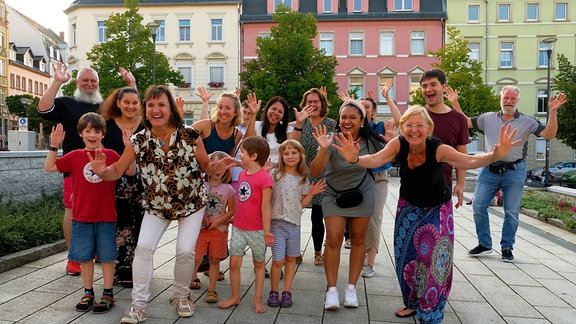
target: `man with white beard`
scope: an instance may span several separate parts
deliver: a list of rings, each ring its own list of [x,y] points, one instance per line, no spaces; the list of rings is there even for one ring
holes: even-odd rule
[[[89,112],[96,112],[103,100],[99,90],[99,78],[97,72],[91,68],[84,68],[79,71],[75,81],[76,85],[76,89],[73,97],[67,96],[55,98],[61,86],[70,80],[71,76],[66,66],[60,62],[56,65],[53,65],[54,72],[53,81],[40,100],[37,109],[42,117],[55,123],[60,123],[64,126],[65,136],[62,146],[64,155],[71,151],[84,148],[84,144],[77,130],[78,121],[81,116]],[[63,222],[63,231],[67,247],[69,249],[72,229],[72,222],[71,218],[72,212],[72,187],[68,173],[64,173],[63,196],[65,211]],[[120,67],[120,73],[128,86],[136,88],[136,81],[130,72]],[[81,273],[80,264],[69,260],[67,265],[66,270],[69,275],[78,275]],[[50,147],[49,150],[57,150],[58,148]]]

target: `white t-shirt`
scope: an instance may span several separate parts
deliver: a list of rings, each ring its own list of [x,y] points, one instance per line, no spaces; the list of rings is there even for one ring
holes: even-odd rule
[[[272,163],[276,164],[277,163],[279,158],[279,154],[278,151],[281,144],[282,143],[278,143],[275,133],[268,133],[266,137],[267,142],[269,143],[270,151],[269,159]],[[256,135],[261,136],[262,130],[262,122],[260,121],[256,121],[255,126],[255,131]],[[287,133],[289,133],[293,131],[293,127],[289,125],[287,128]]]
[[[302,207],[301,202],[302,196],[308,194],[310,187],[310,182],[307,178],[305,184],[300,184],[301,177],[289,174],[287,174],[277,182],[275,180],[272,195],[272,219],[277,219],[284,220],[299,226],[301,225]]]

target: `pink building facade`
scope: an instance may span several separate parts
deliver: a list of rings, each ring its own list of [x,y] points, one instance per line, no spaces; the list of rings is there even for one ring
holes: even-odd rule
[[[327,55],[334,55],[337,59],[336,78],[340,91],[355,89],[358,97],[366,96],[368,90],[374,90],[379,105],[378,116],[385,117],[390,114],[385,100],[379,93],[379,87],[388,79],[394,79],[392,97],[402,111],[410,104],[410,91],[417,89],[420,75],[436,61],[428,52],[438,50],[443,44],[446,15],[446,8],[444,0],[284,0],[244,0],[241,21],[242,27],[241,62],[256,58],[256,38],[269,32],[275,7],[280,2],[304,14],[311,13],[316,17],[318,34],[314,42],[315,46],[325,50]]]

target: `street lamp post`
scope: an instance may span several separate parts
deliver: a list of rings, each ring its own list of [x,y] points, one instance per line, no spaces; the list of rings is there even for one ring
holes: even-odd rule
[[[550,78],[551,64],[552,50],[557,38],[547,38],[539,42],[546,51],[547,59],[547,93],[546,116],[546,124],[548,124],[550,112],[548,106],[550,101],[551,93],[550,85],[551,77]],[[545,157],[544,178],[544,186],[550,186],[549,178],[550,176],[549,172],[550,152],[550,140],[546,139]]]
[[[155,86],[156,82],[156,48],[155,50],[156,38],[158,29],[160,26],[157,22],[153,21],[147,24],[147,26],[151,32],[152,33],[153,47],[154,50],[153,55],[153,83]]]

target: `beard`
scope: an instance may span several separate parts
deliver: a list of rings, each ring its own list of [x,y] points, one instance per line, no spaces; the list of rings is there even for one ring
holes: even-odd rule
[[[98,89],[95,90],[90,94],[83,92],[78,88],[76,88],[76,89],[73,96],[77,101],[93,104],[101,104],[103,101],[101,94]]]
[[[503,114],[506,115],[514,115],[516,112],[517,107],[516,105],[512,107],[508,106],[501,105],[501,109]]]

